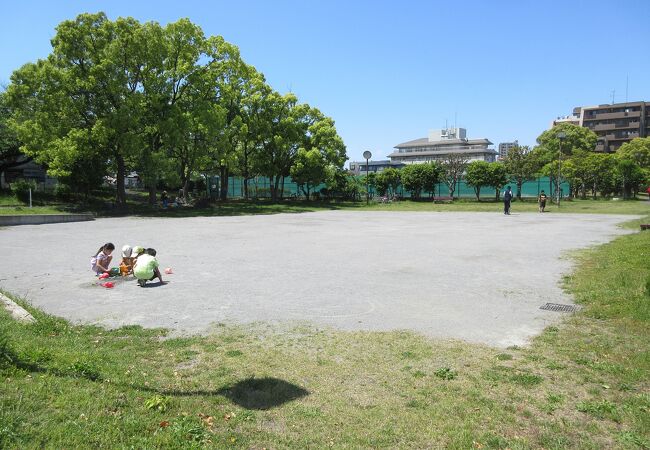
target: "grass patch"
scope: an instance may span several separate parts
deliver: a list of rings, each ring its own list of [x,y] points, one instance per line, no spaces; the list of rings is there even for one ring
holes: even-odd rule
[[[31,208],[27,206],[13,206],[11,207],[0,207],[0,215],[26,215],[49,214],[66,214],[66,211],[54,206],[35,206]]]
[[[140,191],[128,191],[125,207],[115,207],[114,202],[114,193],[109,190],[95,192],[89,198],[81,198],[66,203],[50,195],[40,194],[35,199],[34,208],[29,208],[12,195],[0,194],[0,215],[47,214],[74,212],[91,212],[99,216],[109,217],[118,216],[135,216],[179,218],[188,217],[260,215],[284,213],[299,213],[332,210],[386,211],[437,212],[502,212],[502,204],[487,196],[479,201],[468,198],[458,199],[448,204],[437,204],[430,200],[415,201],[407,200],[385,204],[373,201],[367,206],[365,201],[321,201],[285,200],[273,203],[269,200],[250,200],[232,199],[225,202],[216,202],[201,208],[187,207],[162,209],[158,205],[152,206],[147,203],[148,194]],[[644,199],[617,201],[599,199],[595,200],[572,200],[563,202],[561,208],[551,205],[547,208],[547,214],[566,213],[633,214],[646,215],[650,207],[650,202]],[[513,201],[513,213],[538,212],[537,203],[533,198]]]
[[[130,200],[125,209],[106,209],[101,202],[97,205],[87,205],[86,208],[101,216],[130,215],[156,217],[234,216],[249,215],[261,215],[283,213],[298,213],[333,210],[364,211],[391,211],[430,212],[502,212],[502,203],[491,200],[478,201],[471,199],[457,200],[449,204],[437,204],[430,201],[414,201],[406,200],[387,204],[372,202],[368,205],[364,202],[338,201],[320,201],[286,200],[275,203],[265,200],[231,200],[221,203],[216,203],[204,208],[187,208],[163,209],[146,205],[141,199],[136,201]],[[603,200],[574,200],[564,202],[560,208],[553,206],[547,209],[547,214],[566,213],[631,214],[647,214],[650,207],[649,202],[640,200],[619,201]],[[525,200],[513,202],[513,213],[538,213],[537,201]]]
[[[94,326],[77,326],[43,313],[18,300],[39,320],[31,326],[14,322],[0,309],[0,448],[89,448],[111,446],[129,448],[478,448],[647,448],[650,441],[650,319],[646,306],[650,233],[641,231],[579,254],[577,268],[565,281],[565,286],[584,307],[559,326],[550,327],[528,347],[512,347],[502,354],[488,347],[442,340],[431,340],[410,332],[342,332],[301,326],[278,329],[267,325],[219,326],[211,336],[168,339],[164,330],[150,330],[135,326],[109,330]]]
[[[437,369],[434,373],[435,376],[441,379],[446,380],[451,380],[455,379],[458,375],[456,371],[447,367],[442,367],[444,368]]]

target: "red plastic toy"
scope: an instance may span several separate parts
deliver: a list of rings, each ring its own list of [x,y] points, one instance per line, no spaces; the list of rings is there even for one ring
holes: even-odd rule
[[[169,268],[164,269],[165,274],[173,274],[172,268],[171,268],[167,267]]]
[[[107,272],[103,273],[97,278],[101,279],[105,279],[109,277],[111,275]]]
[[[102,283],[102,287],[103,286],[107,288],[112,288],[114,287],[114,283],[112,282],[104,282],[106,283]]]

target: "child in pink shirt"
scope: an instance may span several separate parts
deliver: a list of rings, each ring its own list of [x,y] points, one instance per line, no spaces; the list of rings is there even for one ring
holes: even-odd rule
[[[95,256],[91,258],[91,269],[98,275],[109,271],[109,267],[112,260],[112,252],[115,248],[114,244],[109,242],[100,247]]]

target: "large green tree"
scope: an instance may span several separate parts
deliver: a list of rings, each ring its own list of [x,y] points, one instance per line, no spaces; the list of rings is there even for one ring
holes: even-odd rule
[[[467,167],[465,179],[467,184],[473,187],[478,201],[480,201],[480,192],[482,187],[490,186],[491,176],[491,168],[490,163],[483,161],[472,161]]]
[[[306,104],[299,104],[295,95],[291,94],[281,95],[272,91],[265,98],[261,113],[264,119],[260,128],[260,150],[257,154],[258,171],[269,178],[270,182],[272,200],[276,200],[282,196],[281,183],[288,176],[297,156],[299,149],[311,150],[316,149],[323,157],[327,163],[342,167],[346,159],[346,150],[342,140],[337,133],[332,119],[323,115],[319,110]]]
[[[385,188],[384,191],[389,193],[391,196],[395,196],[401,181],[401,171],[394,168],[389,167],[378,174],[377,178],[378,180],[378,184],[382,184]]]
[[[450,197],[454,197],[457,183],[462,177],[467,167],[469,160],[467,156],[463,154],[449,154],[439,161],[439,166],[441,170],[442,179],[448,188]]]
[[[401,182],[405,189],[411,193],[411,197],[416,200],[420,199],[423,192],[433,193],[440,178],[440,169],[438,165],[434,163],[423,163],[419,164],[413,164],[403,167],[400,171]]]
[[[299,103],[294,94],[280,95],[267,86],[262,75],[243,62],[236,47],[218,36],[206,37],[198,26],[185,19],[162,26],[154,21],[143,24],[129,17],[110,21],[103,13],[79,15],[76,19],[61,22],[52,41],[53,51],[46,59],[25,65],[14,73],[7,94],[11,111],[10,128],[23,143],[22,151],[47,166],[52,174],[72,180],[75,173],[93,173],[93,181],[107,174],[116,174],[118,203],[126,203],[124,175],[135,168],[148,187],[150,202],[155,202],[157,185],[163,180],[179,184],[185,193],[191,176],[221,171],[221,199],[226,199],[228,175],[239,172],[247,181],[254,173],[270,177],[273,199],[278,198],[282,183],[293,167],[300,149],[319,152],[327,164],[341,168],[345,159],[345,148],[332,120],[315,108]]]
[[[79,15],[76,19],[61,22],[52,41],[52,53],[44,60],[27,64],[13,73],[8,91],[14,109],[13,126],[24,145],[23,151],[48,167],[52,174],[65,177],[88,166],[84,161],[103,161],[103,164],[91,164],[92,170],[106,170],[111,164],[117,172],[117,202],[123,204],[125,200],[124,179],[128,159],[139,141],[135,126],[138,122],[137,100],[133,97],[141,86],[140,69],[142,65],[138,48],[138,30],[140,26],[134,19],[120,19],[110,22],[103,13]]]
[[[537,154],[543,165],[558,158],[558,153],[561,146],[563,157],[567,158],[572,155],[574,151],[578,150],[587,151],[593,151],[596,145],[597,137],[595,133],[588,128],[567,123],[563,123],[543,132],[537,139],[538,147],[536,148]],[[561,134],[564,133],[564,138],[560,138]]]
[[[521,199],[522,186],[524,182],[534,179],[540,167],[539,158],[537,153],[531,151],[528,146],[520,146],[516,145],[508,151],[507,156],[502,160],[510,179],[516,183],[516,194],[517,198]]]
[[[625,143],[617,150],[616,154],[622,158],[634,161],[641,169],[650,169],[650,137],[644,138],[637,138]]]
[[[290,174],[292,178],[300,187],[303,191],[307,200],[309,200],[311,190],[316,186],[325,181],[327,174],[327,163],[323,155],[316,149],[307,150],[300,148],[293,165],[290,170]]]
[[[488,182],[487,184],[495,189],[495,200],[499,201],[500,194],[501,190],[508,182],[507,168],[503,163],[499,162],[489,162]]]
[[[21,144],[16,134],[9,125],[9,121],[11,117],[11,110],[4,92],[0,92],[0,177],[5,170],[24,163],[30,159],[24,156],[20,150]]]

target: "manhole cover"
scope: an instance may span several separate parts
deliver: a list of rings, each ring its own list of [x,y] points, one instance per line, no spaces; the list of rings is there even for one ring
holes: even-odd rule
[[[574,312],[578,310],[578,307],[573,305],[560,304],[550,303],[546,303],[546,304],[540,307],[540,309],[545,310],[547,310],[559,312]]]

